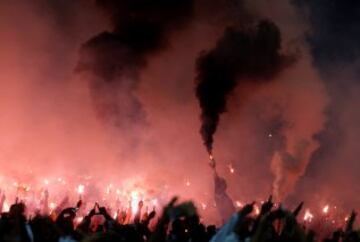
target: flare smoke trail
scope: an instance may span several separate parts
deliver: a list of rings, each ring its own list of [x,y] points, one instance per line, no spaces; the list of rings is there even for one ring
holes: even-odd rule
[[[311,29],[307,34],[307,41],[311,51],[314,66],[318,69],[331,99],[327,109],[328,122],[324,128],[316,137],[320,145],[314,156],[308,169],[308,173],[300,187],[298,193],[314,193],[330,199],[339,198],[350,208],[357,207],[360,200],[355,196],[352,189],[342,189],[352,183],[359,183],[357,172],[359,168],[358,158],[360,154],[356,145],[360,137],[359,121],[360,115],[358,111],[360,91],[359,73],[360,67],[360,2],[355,0],[316,0],[312,1],[306,0],[293,1]],[[313,183],[321,185],[314,187]]]
[[[202,124],[200,131],[207,150],[211,155],[213,147],[213,137],[219,123],[220,115],[226,111],[227,98],[237,85],[246,84],[258,85],[262,83],[271,81],[280,71],[288,66],[295,60],[292,56],[281,54],[281,36],[280,31],[275,24],[267,20],[262,20],[254,27],[236,29],[229,27],[218,41],[215,48],[201,54],[197,61],[197,79],[196,95],[199,101],[202,112],[201,117]]]
[[[91,77],[87,77],[90,81],[90,87],[96,111],[99,117],[112,126],[112,124],[124,131],[130,129],[136,124],[144,122],[145,118],[145,113],[140,102],[134,93],[137,87],[140,73],[142,69],[146,66],[149,56],[164,49],[168,44],[168,40],[170,33],[180,28],[190,21],[193,8],[193,0],[159,0],[155,1],[141,0],[123,0],[119,1],[109,0],[97,0],[96,3],[111,20],[112,29],[101,33],[86,42],[81,48],[81,56],[77,67],[77,71],[82,72],[91,73]]]

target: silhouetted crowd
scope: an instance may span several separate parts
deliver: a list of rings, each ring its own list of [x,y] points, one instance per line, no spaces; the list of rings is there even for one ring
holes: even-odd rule
[[[48,216],[39,214],[27,219],[25,215],[25,204],[20,202],[11,205],[9,211],[1,214],[0,225],[0,242],[75,242],[79,241],[92,242],[143,242],[147,241],[160,242],[288,242],[306,242],[319,241],[334,242],[338,241],[351,242],[360,241],[360,230],[354,229],[355,213],[351,214],[343,228],[336,229],[325,238],[319,238],[316,232],[306,228],[304,224],[297,218],[302,208],[302,203],[293,211],[286,210],[279,206],[275,207],[271,197],[263,203],[258,214],[254,215],[254,203],[243,206],[240,210],[235,212],[223,226],[219,228],[213,225],[204,225],[201,221],[192,202],[177,203],[176,197],[164,207],[160,215],[156,214],[155,210],[148,212],[142,212],[143,204],[140,200],[136,213],[130,216],[127,212],[120,212],[115,216],[110,216],[106,208],[95,204],[88,214],[78,221],[77,212],[81,206],[81,199],[75,207],[65,208],[57,214],[52,213]]]

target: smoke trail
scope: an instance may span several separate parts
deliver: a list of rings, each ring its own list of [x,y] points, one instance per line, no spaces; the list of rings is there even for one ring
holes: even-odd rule
[[[229,27],[218,41],[215,48],[201,54],[197,61],[197,80],[196,95],[199,101],[202,112],[201,117],[202,124],[200,131],[207,150],[211,155],[213,145],[213,137],[219,123],[220,115],[226,111],[227,98],[236,86],[247,83],[256,85],[273,80],[276,75],[294,61],[294,58],[281,53],[281,35],[277,26],[273,23],[266,20],[262,20],[254,27],[236,29]]]
[[[314,66],[318,69],[330,96],[331,100],[327,108],[327,115],[328,121],[325,127],[317,137],[320,147],[315,154],[308,169],[307,180],[304,180],[303,189],[307,191],[312,190],[318,194],[321,188],[322,193],[331,193],[331,198],[338,197],[343,201],[345,196],[347,201],[352,207],[359,202],[351,193],[355,190],[342,189],[351,182],[358,183],[357,175],[355,171],[359,170],[359,150],[356,146],[360,136],[359,124],[360,113],[353,110],[358,110],[360,90],[359,74],[360,66],[360,2],[355,0],[333,0],[329,1],[323,0],[293,0],[311,29],[307,34],[307,39],[313,59]],[[320,185],[315,188],[311,185],[315,183]]]
[[[162,50],[167,47],[170,34],[182,27],[191,20],[193,5],[193,0],[159,0],[155,1],[143,0],[123,0],[119,1],[111,0],[97,0],[96,3],[111,20],[112,27],[111,31],[107,31],[99,34],[88,41],[81,47],[80,58],[77,68],[78,72],[90,73],[92,75],[86,78],[90,81],[90,89],[98,116],[106,122],[123,130],[128,130],[145,120],[145,113],[140,102],[137,98],[134,92],[137,88],[140,72],[147,64],[148,58],[153,54]]]

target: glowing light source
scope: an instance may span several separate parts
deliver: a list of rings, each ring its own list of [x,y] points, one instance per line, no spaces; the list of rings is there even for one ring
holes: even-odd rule
[[[49,205],[49,208],[52,210],[56,208],[56,204],[53,202],[52,201]]]
[[[306,209],[308,210],[305,211],[304,218],[303,217],[304,221],[309,222],[311,222],[313,220],[314,216],[310,211],[311,210]]]
[[[3,205],[2,213],[3,212],[9,212],[10,208],[9,204],[5,201]]]
[[[78,194],[81,195],[84,193],[85,187],[83,184],[79,184],[77,190]]]
[[[81,217],[77,217],[75,220],[75,222],[76,224],[80,224],[82,222],[84,218],[80,216]]]
[[[228,166],[230,173],[234,173],[235,171],[235,170],[232,165],[233,164],[229,164]]]
[[[322,211],[324,214],[328,214],[329,210],[329,205],[327,205],[323,207]]]
[[[260,210],[258,206],[256,205],[254,205],[255,214],[258,215],[260,214]]]
[[[207,206],[207,204],[203,203],[201,203],[201,206],[203,210],[206,210]]]
[[[240,208],[241,206],[242,208],[242,203],[240,201],[236,201],[235,203],[236,207]]]

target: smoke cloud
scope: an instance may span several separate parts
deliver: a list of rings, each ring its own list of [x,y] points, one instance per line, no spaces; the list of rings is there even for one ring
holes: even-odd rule
[[[305,196],[308,191],[318,195],[317,199],[325,199],[335,202],[343,200],[344,206],[350,209],[358,206],[359,199],[344,187],[360,181],[354,175],[354,171],[359,169],[358,163],[359,151],[353,147],[360,136],[360,131],[357,124],[360,117],[359,112],[353,111],[358,109],[360,89],[359,80],[360,46],[359,11],[360,3],[356,1],[320,1],[295,0],[295,4],[309,28],[307,32],[307,42],[310,48],[314,66],[319,72],[330,98],[326,111],[327,121],[323,130],[315,136],[320,146],[314,154],[306,175],[296,192]],[[313,187],[314,182],[320,186]]]
[[[118,127],[129,138],[136,127],[138,130],[145,121],[145,113],[140,102],[134,92],[137,88],[141,70],[145,67],[150,56],[168,47],[170,34],[178,30],[191,21],[191,17],[193,10],[193,0],[158,1],[138,0],[123,0],[119,1],[105,0],[97,0],[96,4],[111,21],[111,30],[100,33],[82,45],[77,71],[93,74],[85,77],[89,82],[95,108],[99,118],[103,120],[111,127]],[[129,139],[130,144],[135,145]]]
[[[231,28],[226,30],[223,37],[217,42],[216,46],[213,50],[203,53],[199,58],[197,62],[197,80],[196,95],[199,99],[200,105],[202,111],[201,116],[202,123],[200,132],[208,152],[211,154],[213,146],[213,136],[216,131],[221,114],[226,111],[226,105],[228,97],[236,86],[245,83],[261,84],[274,78],[276,74],[289,65],[294,59],[280,53],[281,45],[281,38],[280,31],[274,23],[267,21],[261,21],[256,27],[238,30]]]
[[[356,7],[345,10],[340,0],[335,6],[317,1],[300,1],[306,17],[299,15],[299,6],[288,0],[268,1],[259,0],[179,1],[100,1],[75,0],[67,1],[23,0],[13,1],[0,1],[0,91],[0,131],[2,135],[0,142],[0,188],[10,196],[14,181],[40,185],[45,177],[51,181],[62,175],[69,182],[62,192],[50,190],[50,197],[74,193],[75,186],[83,176],[93,176],[94,199],[102,199],[104,187],[112,183],[120,188],[138,186],[151,190],[165,202],[174,194],[206,204],[206,210],[199,209],[206,221],[217,222],[218,217],[213,206],[213,178],[206,161],[207,155],[198,133],[201,123],[199,101],[194,94],[194,79],[202,83],[201,77],[218,71],[219,75],[209,76],[209,81],[219,82],[225,102],[216,134],[216,152],[218,173],[228,181],[228,191],[231,198],[244,202],[265,199],[271,191],[277,191],[278,197],[289,200],[305,199],[309,206],[330,197],[335,205],[345,200],[347,209],[359,200],[353,195],[357,188],[342,189],[351,182],[358,182],[358,166],[359,113],[358,52]],[[254,47],[263,43],[266,59]],[[270,64],[255,61],[256,57],[260,60],[279,60]],[[219,59],[229,62],[231,69],[225,69]],[[201,69],[205,64],[214,65],[213,70]],[[294,63],[291,55],[285,53],[299,53]],[[12,178],[9,187],[4,182],[6,177]],[[261,25],[258,19],[269,19]],[[228,170],[231,163],[234,173]],[[325,7],[325,12],[316,12]]]

